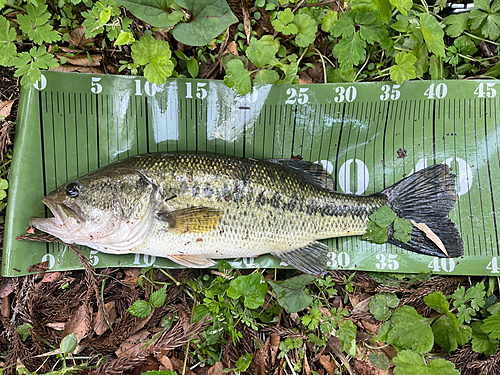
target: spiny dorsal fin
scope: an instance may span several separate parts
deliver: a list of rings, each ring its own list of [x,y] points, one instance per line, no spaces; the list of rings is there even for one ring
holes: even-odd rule
[[[308,161],[296,159],[268,159],[267,161],[274,163],[279,164],[292,170],[295,172],[297,172],[311,184],[317,187],[333,191],[335,188],[335,183],[332,178],[331,174],[330,174],[324,169],[322,165]]]
[[[169,212],[162,212],[157,214],[158,219],[168,224],[168,231],[179,234],[186,233],[202,233],[214,230],[218,225],[222,215],[222,211],[208,207],[191,207]]]

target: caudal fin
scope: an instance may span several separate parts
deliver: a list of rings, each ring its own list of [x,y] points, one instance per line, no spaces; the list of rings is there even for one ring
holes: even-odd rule
[[[461,257],[464,252],[464,243],[457,226],[447,216],[454,206],[457,198],[455,191],[455,175],[451,173],[450,167],[445,164],[437,164],[420,170],[383,191],[389,200],[389,204],[397,216],[419,223],[424,223],[441,241],[449,257]],[[392,235],[392,229],[390,229],[388,242],[404,249],[423,254],[440,257],[448,256],[437,246],[436,241],[431,240],[424,232],[414,226],[411,235],[410,241],[405,244],[395,239]]]

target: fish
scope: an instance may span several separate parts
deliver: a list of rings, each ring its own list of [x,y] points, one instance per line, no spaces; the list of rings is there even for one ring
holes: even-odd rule
[[[106,253],[117,254],[139,253],[167,258],[183,266],[197,268],[209,267],[215,264],[214,259],[252,257],[268,253],[303,272],[318,275],[331,268],[334,250],[318,240],[346,236],[359,236],[366,233],[370,215],[383,206],[388,206],[400,217],[424,224],[441,240],[450,257],[463,256],[464,244],[457,226],[447,216],[456,203],[455,176],[447,164],[437,164],[418,171],[380,192],[364,196],[337,192],[331,175],[320,164],[298,159],[272,159],[260,160],[223,155],[179,152],[142,154],[117,161],[64,184],[41,200],[54,216],[47,218],[30,218],[30,226],[57,237],[66,243],[81,245]],[[441,257],[445,256],[438,246],[420,229],[414,226],[408,243],[397,241],[389,228],[388,242],[415,253]]]

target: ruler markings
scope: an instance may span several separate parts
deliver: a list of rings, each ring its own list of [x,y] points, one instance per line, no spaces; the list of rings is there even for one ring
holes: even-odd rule
[[[488,140],[488,126],[487,115],[484,119],[485,137],[485,143],[486,157],[488,177],[487,180],[489,183],[490,195],[491,199],[492,215],[495,233],[495,238],[498,238],[498,231],[495,205],[494,192],[492,182],[492,177],[490,161],[490,156]],[[491,251],[493,256],[493,243],[491,242]],[[491,110],[491,99],[487,102],[490,106],[490,112]],[[497,243],[496,249],[498,254],[499,251]],[[491,240],[491,234],[489,239]],[[498,147],[498,143],[496,146]],[[485,106],[486,108],[486,101]]]

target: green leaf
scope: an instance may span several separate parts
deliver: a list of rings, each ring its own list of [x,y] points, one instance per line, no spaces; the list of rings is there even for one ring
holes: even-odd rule
[[[2,178],[0,178],[0,189],[3,190],[7,189],[9,186],[9,184],[7,180]]]
[[[431,78],[434,80],[440,80],[444,78],[444,71],[443,60],[441,57],[434,55],[433,54],[430,58],[429,67],[429,73],[431,74]]]
[[[425,44],[417,44],[413,49],[412,55],[413,54],[417,59],[417,60],[415,64],[416,78],[421,78],[427,71],[429,67],[429,59],[427,47]]]
[[[27,36],[36,44],[42,44],[43,42],[50,43],[58,41],[62,38],[57,31],[53,29],[51,25],[47,23],[51,16],[50,12],[46,12],[48,5],[39,5],[36,7],[31,4],[26,5],[27,14],[18,14],[17,18],[19,22],[20,28],[26,36]]]
[[[152,293],[151,294],[150,298],[150,302],[153,306],[158,307],[162,307],[164,304],[166,300],[166,286],[167,288],[166,284],[165,286],[158,290]]]
[[[276,54],[278,52],[280,48],[280,44],[279,40],[275,39],[272,35],[265,35],[261,37],[260,42],[261,42],[266,45],[272,46]]]
[[[451,362],[445,360],[441,358],[431,361],[427,366],[421,356],[413,351],[409,350],[402,350],[404,351],[399,351],[397,357],[393,358],[393,362],[396,366],[393,371],[394,375],[460,375],[459,371],[455,369],[455,365]]]
[[[384,353],[380,353],[380,355],[376,355],[378,354],[374,353],[370,353],[369,358],[370,362],[376,367],[384,371],[388,370],[390,366],[390,361],[388,357]]]
[[[307,14],[299,14],[294,17],[293,23],[297,26],[298,34],[295,39],[296,44],[300,47],[304,48],[308,46],[313,43],[316,38],[317,26],[316,22]]]
[[[341,343],[342,344],[341,349],[353,357],[357,356],[356,355],[356,325],[350,320],[343,320],[338,322],[338,328],[337,333]]]
[[[475,316],[477,312],[485,303],[484,298],[486,293],[484,290],[484,283],[477,283],[465,291],[465,289],[463,286],[457,289],[452,296],[454,299],[453,305],[458,308],[458,314],[457,318],[460,323],[466,322],[469,323],[474,315]],[[470,301],[470,306],[466,303]]]
[[[390,19],[393,6],[389,0],[357,0],[349,4],[353,10],[361,10],[370,12],[373,11],[378,11],[380,15],[380,19],[386,24],[388,23]]]
[[[130,32],[121,32],[116,40],[115,39],[114,45],[124,45],[132,43],[135,41],[135,38],[134,38],[132,33]]]
[[[253,37],[246,51],[247,56],[252,63],[259,68],[264,68],[270,65],[274,65],[278,63],[278,61],[275,57],[276,52],[273,47],[269,46],[254,38]]]
[[[431,320],[423,317],[411,306],[403,306],[394,312],[390,321],[390,328],[387,334],[387,342],[398,349],[410,349],[410,348],[419,353],[426,353],[430,351],[434,343],[434,336],[430,326]]]
[[[5,66],[10,66],[9,62],[12,57],[16,55],[17,51],[16,45],[13,43],[15,40],[17,35],[15,29],[10,27],[10,22],[4,17],[0,15],[0,65]]]
[[[408,243],[411,238],[411,234],[413,229],[413,225],[412,224],[409,220],[402,218],[397,217],[395,221],[393,226],[394,228],[394,238],[404,243]]]
[[[200,46],[208,44],[211,40],[215,38],[230,26],[239,21],[232,12],[225,0],[177,0],[176,3],[182,7],[190,11],[192,16],[189,22],[176,25],[172,31],[172,33],[175,39],[185,44],[195,46]]]
[[[457,349],[458,345],[464,345],[472,338],[472,331],[471,327],[465,325],[459,324],[455,316],[451,313],[447,313],[439,318],[432,324],[432,329],[436,343],[449,353]]]
[[[354,20],[345,12],[341,14],[339,19],[335,21],[331,28],[331,32],[332,36],[337,37],[341,37],[346,38],[351,37],[354,33]]]
[[[397,217],[393,210],[390,207],[386,206],[382,206],[369,216],[369,219],[379,226],[382,227],[389,227],[394,221]]]
[[[293,84],[295,81],[297,76],[298,68],[298,64],[295,62],[293,62],[287,65],[282,64],[278,67],[283,71],[285,75],[278,83],[279,84]]]
[[[338,53],[338,57],[341,69],[343,73],[345,73],[353,69],[353,66],[361,63],[365,60],[366,56],[366,42],[360,37],[360,33],[356,33],[350,37],[343,37],[339,42],[333,49]]]
[[[281,32],[285,35],[298,34],[298,29],[295,24],[291,24],[294,19],[294,13],[288,8],[283,11],[278,12],[278,18],[272,21],[272,25],[277,32]]]
[[[467,30],[468,23],[469,19],[469,14],[465,12],[466,13],[455,14],[447,16],[443,21],[444,24],[447,25],[445,31],[447,35],[453,38],[460,36],[463,32]]]
[[[16,327],[15,331],[22,336],[22,340],[25,341],[30,334],[30,331],[28,330],[35,328],[29,323],[25,323],[21,325],[17,327]]]
[[[267,281],[273,288],[277,296],[278,303],[290,313],[298,312],[304,309],[310,305],[312,301],[312,297],[304,292],[303,288],[314,281],[317,277],[310,275],[303,275],[280,282],[276,281]]]
[[[258,272],[245,276],[240,276],[232,280],[231,281],[227,290],[227,296],[233,299],[239,299],[240,297],[244,297],[244,305],[251,309],[255,309],[261,306],[264,302],[268,290],[268,286],[264,279],[263,275]]]
[[[203,318],[209,314],[209,310],[207,306],[203,304],[197,304],[194,310],[193,315],[193,322],[198,322],[202,320]]]
[[[395,61],[396,65],[391,66],[390,70],[390,74],[391,80],[395,81],[397,84],[401,84],[406,81],[416,78],[416,72],[415,65],[417,58],[413,54],[405,52],[399,52],[396,56]]]
[[[193,56],[187,61],[187,65],[188,71],[190,74],[192,78],[196,78],[198,76],[199,70],[199,64],[197,60]]]
[[[151,25],[156,27],[169,28],[177,24],[184,16],[184,14],[180,8],[175,2],[174,0],[118,0],[117,2],[127,8],[133,15]]]
[[[330,32],[331,28],[338,18],[338,13],[339,12],[330,10],[326,15],[321,24],[321,30],[324,32]]]
[[[63,338],[63,339],[60,344],[60,348],[62,352],[66,355],[74,352],[77,346],[78,342],[76,337],[74,333],[72,333]]]
[[[156,40],[151,36],[143,36],[140,40],[133,43],[132,46],[132,57],[137,64],[146,66],[144,70],[144,75],[151,83],[162,84],[166,82],[166,78],[172,75],[174,65],[171,59],[171,53],[169,43],[161,40]]]
[[[381,227],[376,224],[372,221],[369,221],[367,227],[366,233],[362,235],[362,240],[364,240],[378,244],[383,244],[387,242],[388,240],[388,227]]]
[[[476,9],[471,10],[469,17],[472,30],[481,30],[482,35],[496,41],[500,35],[500,15],[498,12],[500,7],[500,3],[498,0],[494,1],[490,8],[490,1],[476,0],[474,3]]]
[[[435,17],[425,13],[420,15],[421,27],[421,31],[428,47],[429,51],[439,56],[443,57],[445,56],[444,41],[444,31],[438,23]]]
[[[481,327],[484,332],[487,333],[490,339],[500,339],[500,315],[493,315],[488,317],[484,320],[484,321]]]
[[[398,297],[391,293],[380,293],[373,296],[369,303],[370,312],[373,314],[376,319],[382,321],[386,320],[390,318],[391,314],[390,308],[396,308],[399,303]]]
[[[495,339],[489,339],[488,334],[483,331],[482,326],[483,322],[476,321],[471,324],[472,332],[472,350],[478,353],[483,353],[488,356],[496,352],[499,345],[499,341]]]
[[[408,31],[409,22],[408,21],[408,17],[404,17],[400,15],[397,16],[397,20],[396,22],[391,24],[390,27],[397,31],[401,32],[403,33]]]
[[[243,372],[247,370],[250,365],[251,362],[253,357],[252,354],[248,353],[242,356],[236,361],[235,366],[240,372]]]
[[[153,310],[153,307],[149,302],[141,300],[138,300],[134,302],[130,308],[129,308],[125,310],[134,316],[135,316],[141,319],[145,318],[151,314]]]
[[[255,83],[269,84],[273,84],[279,81],[280,78],[278,73],[276,71],[272,70],[261,70],[255,77],[253,81]]]
[[[26,85],[37,82],[41,77],[40,69],[46,69],[53,68],[58,65],[58,61],[54,58],[52,54],[47,53],[45,46],[35,47],[37,46],[31,48],[29,52],[23,52],[12,58],[10,63],[14,65],[17,69],[14,75],[16,77],[22,76],[21,85]]]
[[[434,292],[424,297],[424,301],[427,305],[428,306],[433,309],[440,313],[447,313],[449,310],[449,304],[446,299],[442,292]]]
[[[470,55],[474,55],[477,51],[477,49],[474,43],[469,36],[464,35],[460,37],[456,39],[455,39],[453,44],[461,54]]]
[[[229,87],[234,88],[240,95],[244,95],[251,91],[252,87],[250,77],[251,73],[245,68],[243,62],[238,59],[232,59],[227,63],[226,70],[226,75],[224,78],[224,83]]]
[[[378,17],[379,13],[377,12],[365,13],[367,12],[360,12],[355,15],[355,21],[357,24],[361,24],[359,32],[360,33],[360,37],[368,43],[372,44],[375,42],[380,42],[386,35],[386,28],[384,24]]]
[[[407,11],[411,9],[413,5],[413,1],[411,0],[390,0],[390,3],[397,8],[400,12],[406,16],[407,15]]]

